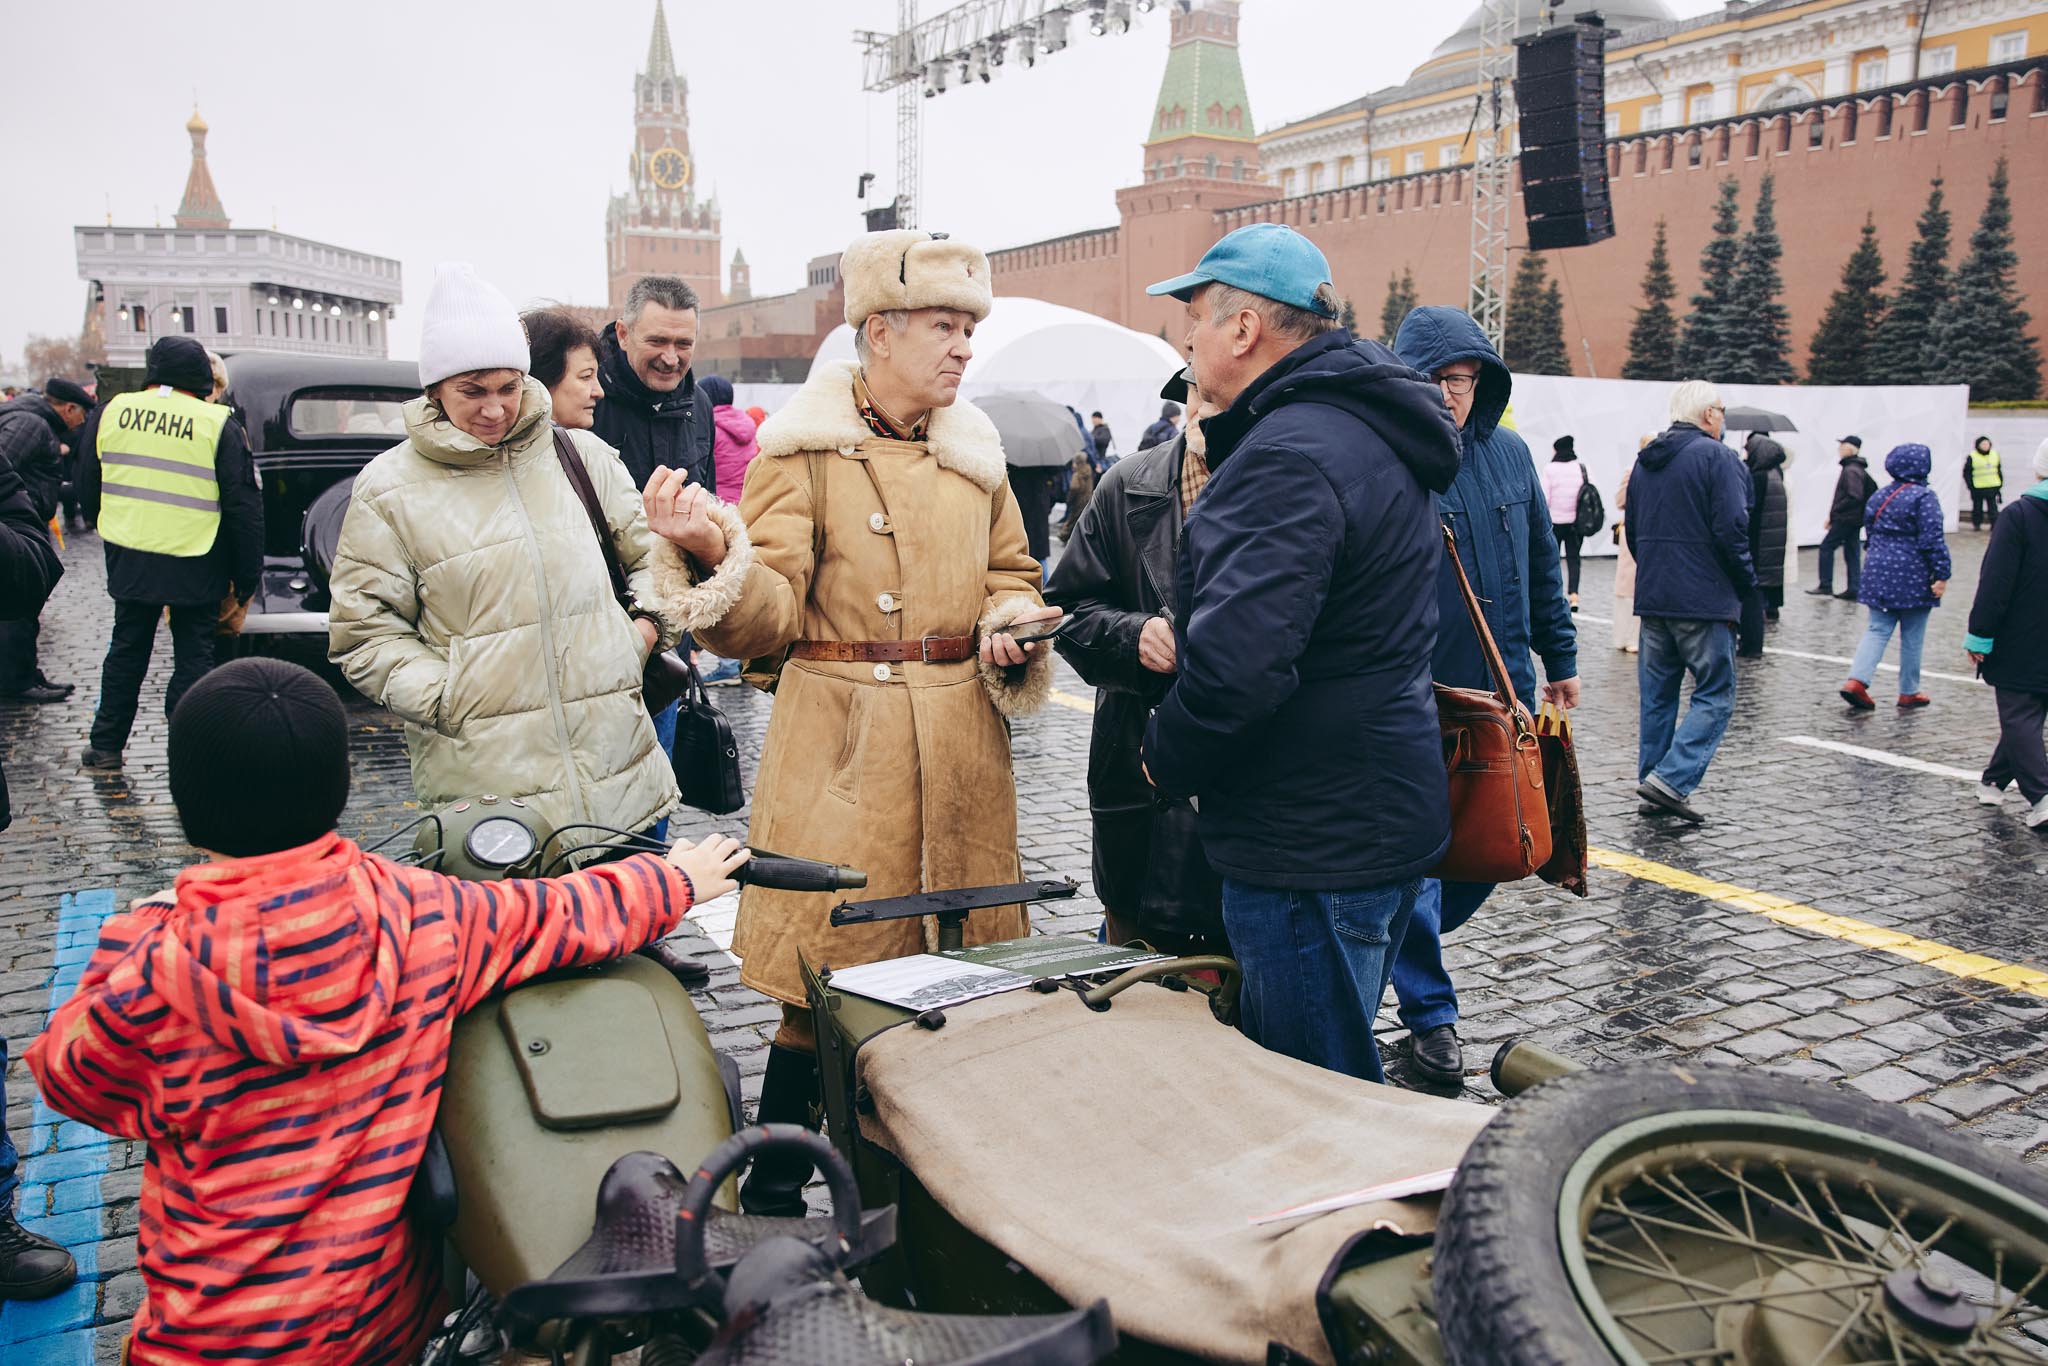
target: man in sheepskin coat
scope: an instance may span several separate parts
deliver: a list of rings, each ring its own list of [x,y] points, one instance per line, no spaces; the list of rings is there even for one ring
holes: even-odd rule
[[[1015,791],[1006,718],[1035,709],[1050,691],[1050,646],[1016,644],[1004,628],[1060,617],[1044,604],[996,429],[977,408],[955,401],[976,325],[991,309],[990,270],[982,252],[939,235],[904,230],[864,235],[842,255],[846,321],[856,328],[859,363],[820,367],[798,395],[763,425],[738,510],[720,504],[673,472],[658,474],[645,491],[651,526],[674,533],[676,547],[655,564],[657,590],[703,646],[731,658],[756,659],[788,650],[757,778],[750,844],[865,869],[870,898],[1019,880]],[[833,896],[747,887],[741,902],[734,944],[744,983],[785,1003],[783,1023],[770,1050],[759,1119],[807,1123],[818,1072],[798,959],[843,966],[913,954],[927,948],[925,923],[906,919],[835,929],[828,925]],[[808,1159],[757,1159],[741,1194],[753,1214],[801,1214]],[[976,912],[965,927],[969,944],[1028,934],[1022,908]]]

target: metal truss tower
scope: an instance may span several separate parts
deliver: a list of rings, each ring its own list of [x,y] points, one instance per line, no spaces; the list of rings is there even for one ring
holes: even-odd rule
[[[1478,113],[1469,241],[1469,311],[1497,350],[1503,342],[1508,281],[1507,259],[1512,211],[1513,154],[1506,135],[1504,103],[1514,69],[1514,39],[1519,7],[1518,0],[1484,0],[1481,10],[1477,79],[1481,106]]]
[[[916,228],[921,174],[921,134],[919,89],[916,81],[905,81],[896,87],[896,190],[897,227]],[[918,21],[918,0],[898,0],[898,30],[894,40],[909,50],[914,40],[912,36]]]

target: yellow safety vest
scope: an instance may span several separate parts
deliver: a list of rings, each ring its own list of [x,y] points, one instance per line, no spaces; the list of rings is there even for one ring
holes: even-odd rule
[[[181,557],[201,557],[213,547],[221,518],[215,466],[217,446],[231,410],[176,390],[161,387],[115,397],[101,415],[96,446],[103,484],[98,532],[109,544]]]
[[[1995,450],[1981,452],[1972,447],[1969,458],[1971,487],[1976,489],[2002,488],[2002,471],[1999,455]]]

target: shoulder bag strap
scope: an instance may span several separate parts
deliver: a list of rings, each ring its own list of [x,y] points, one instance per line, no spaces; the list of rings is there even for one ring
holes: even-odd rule
[[[1867,520],[1867,524],[1874,529],[1878,520],[1889,505],[1908,485],[1902,482],[1896,485],[1893,489],[1870,515]]]
[[[1458,556],[1453,531],[1446,525],[1442,529],[1447,554],[1456,574],[1461,594],[1490,672],[1494,680],[1496,693],[1503,699],[1511,712],[1519,705],[1509,673]]]
[[[563,471],[589,518],[607,567],[615,596],[622,604],[630,602],[631,594],[606,520],[603,515],[586,467],[567,431],[558,426],[553,429],[554,448]]]

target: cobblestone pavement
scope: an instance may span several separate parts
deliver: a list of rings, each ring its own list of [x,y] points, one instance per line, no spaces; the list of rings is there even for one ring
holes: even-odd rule
[[[1956,587],[1928,633],[1930,709],[1901,714],[1889,705],[1893,675],[1881,675],[1876,713],[1850,715],[1835,695],[1863,625],[1860,608],[1800,593],[1815,577],[1811,551],[1763,660],[1740,662],[1738,716],[1697,800],[1710,822],[1697,830],[1636,813],[1634,665],[1609,640],[1611,561],[1587,562],[1581,661],[1587,699],[1576,720],[1592,841],[1611,866],[1595,868],[1586,901],[1534,884],[1502,890],[1446,950],[1462,994],[1468,1059],[1477,1074],[1499,1040],[1525,1035],[1584,1059],[1703,1057],[1837,1082],[1922,1112],[2041,1163],[2048,1155],[2048,938],[2043,932],[2048,842],[2023,828],[2017,797],[1997,812],[1976,805],[1972,784],[1997,735],[1990,691],[1972,682],[1959,643],[1985,537],[1956,535]],[[15,794],[17,826],[0,839],[0,1027],[14,1046],[8,1123],[26,1155],[21,1215],[78,1250],[84,1277],[56,1301],[0,1308],[0,1354],[9,1364],[111,1361],[142,1290],[133,1265],[141,1147],[57,1119],[42,1108],[17,1058],[89,954],[98,921],[117,904],[165,886],[189,857],[166,792],[162,714],[146,708],[121,775],[79,771],[108,620],[98,542],[88,537],[66,549],[68,573],[44,617],[45,671],[81,686],[70,704],[40,708],[0,705],[0,747]],[[1014,732],[1026,874],[1087,876],[1090,844],[1085,785],[1090,693],[1063,668],[1057,702]],[[739,1057],[751,1101],[777,1009],[746,989],[716,941],[729,937],[730,907],[712,906],[683,934],[717,969],[700,1003],[716,1044]],[[379,710],[351,696],[356,783],[343,830],[368,839],[412,818],[402,734]],[[751,773],[771,700],[742,687],[714,694],[733,720]],[[1037,912],[1041,931],[1090,931],[1100,910],[1087,896]],[[746,813],[678,821],[678,834],[745,830]],[[1393,1076],[1404,1077],[1405,1053],[1391,1010],[1381,1018]],[[160,698],[170,659],[163,640],[145,698]],[[1464,1094],[1494,1099],[1481,1074]]]

